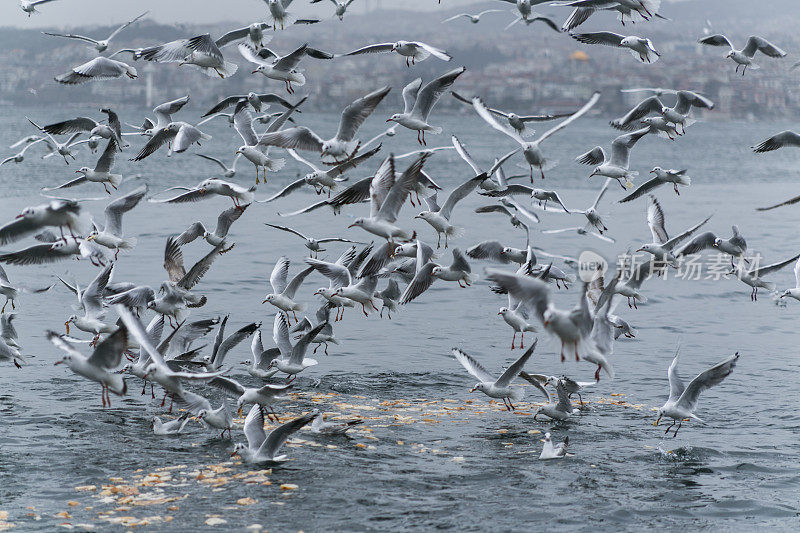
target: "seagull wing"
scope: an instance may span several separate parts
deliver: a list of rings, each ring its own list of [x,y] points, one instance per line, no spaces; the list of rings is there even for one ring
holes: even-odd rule
[[[411,111],[411,115],[420,118],[426,122],[432,109],[443,93],[449,89],[455,81],[467,68],[461,67],[448,72],[426,84],[418,93],[417,98]]]
[[[693,379],[682,393],[678,401],[678,405],[690,411],[694,411],[699,397],[700,393],[722,382],[727,376],[731,374],[738,360],[739,356],[738,352],[703,372]]]
[[[513,379],[518,376],[532,354],[538,342],[537,338],[524,354],[518,358],[515,362],[510,365],[496,381],[495,385],[499,387],[505,387],[509,385]]]
[[[370,93],[363,97],[356,100],[346,107],[342,112],[336,139],[348,142],[352,140],[363,123],[370,115],[392,88],[387,86]]]
[[[473,376],[482,382],[494,383],[495,379],[480,363],[471,356],[458,348],[453,348],[452,353],[456,360]]]

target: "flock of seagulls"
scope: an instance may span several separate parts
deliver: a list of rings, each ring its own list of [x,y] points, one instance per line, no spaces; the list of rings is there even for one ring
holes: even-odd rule
[[[299,115],[306,96],[291,102],[295,90],[308,82],[299,65],[305,61],[344,61],[355,55],[393,53],[402,56],[408,68],[431,57],[446,63],[453,58],[442,48],[412,40],[372,44],[338,55],[302,44],[284,55],[265,47],[276,33],[297,23],[314,23],[291,14],[291,0],[267,0],[266,20],[235,29],[217,39],[205,34],[97,57],[54,79],[63,85],[138,76],[136,68],[112,57],[126,53],[135,61],[192,65],[215,80],[235,75],[239,66],[224,57],[232,43],[255,73],[282,83],[287,95],[251,93],[226,96],[193,123],[188,115],[189,96],[160,104],[138,126],[123,125],[114,109],[103,108],[105,118],[71,117],[42,126],[28,118],[36,132],[11,146],[22,150],[2,162],[23,163],[28,149],[40,143],[66,163],[82,158],[75,145],[90,141],[104,147],[96,162],[77,169],[78,178],[42,190],[91,189],[118,196],[105,205],[103,225],[94,222],[81,200],[51,196],[0,225],[0,245],[7,247],[32,237],[37,243],[0,255],[0,263],[17,267],[86,259],[88,284],[59,281],[75,295],[77,313],[65,319],[66,335],[49,330],[46,337],[63,355],[56,363],[101,386],[102,406],[111,406],[111,394],[126,395],[134,378],[164,391],[160,407],[175,403],[184,410],[177,419],[151,418],[155,435],[181,434],[191,415],[229,439],[234,426],[233,403],[240,414],[251,404],[243,426],[246,444],[236,444],[232,451],[249,463],[274,463],[286,460],[279,452],[286,439],[306,425],[320,434],[342,434],[363,421],[327,421],[316,411],[282,422],[276,408],[307,367],[330,364],[309,357],[308,351],[339,345],[334,329],[349,308],[367,318],[376,313],[391,320],[439,280],[467,289],[479,278],[474,261],[488,261],[507,268],[485,268],[491,290],[509,299],[497,314],[513,330],[511,349],[524,349],[524,333],[548,334],[561,342],[560,360],[586,361],[594,371],[594,382],[527,372],[538,338],[496,378],[461,347],[452,348],[452,357],[478,381],[470,390],[501,401],[511,411],[524,395],[517,378],[533,386],[545,402],[535,414],[558,423],[582,412],[570,397],[599,381],[601,372],[614,378],[613,351],[616,340],[636,336],[636,330],[614,312],[623,298],[632,312],[647,300],[643,285],[650,276],[678,266],[685,257],[711,249],[731,256],[731,274],[749,286],[754,301],[759,288],[775,289],[763,276],[794,263],[797,285],[779,295],[800,300],[800,254],[767,266],[750,263],[745,239],[734,225],[731,239],[697,231],[710,222],[710,216],[679,232],[667,229],[667,217],[654,193],[660,185],[691,186],[688,169],[652,168],[653,178],[634,188],[638,173],[630,169],[634,146],[650,135],[674,140],[689,134],[694,109],[714,110],[714,102],[695,90],[632,89],[648,96],[610,126],[626,132],[611,140],[610,154],[598,146],[575,158],[604,180],[593,203],[585,209],[576,208],[546,181],[545,172],[559,163],[546,154],[562,129],[576,126],[601,98],[599,91],[589,95],[579,109],[567,114],[520,114],[489,107],[481,96],[452,91],[466,67],[448,69],[426,83],[418,77],[402,88],[404,111],[392,114],[380,106],[393,87],[386,86],[370,91],[343,108],[336,132],[313,132]],[[237,220],[272,202],[282,202],[280,217],[307,216],[326,205],[337,214],[346,211],[354,217],[320,238],[283,224],[265,223],[269,229],[300,237],[309,255],[277,258],[261,303],[273,314],[273,346],[265,349],[260,322],[249,322],[230,335],[224,329],[235,317],[195,319],[209,299],[197,285],[234,245]],[[531,233],[542,217],[568,217],[582,221],[575,226],[549,231],[614,243],[599,206],[615,192],[614,181],[626,192],[617,202],[642,209],[653,239],[638,248],[653,260],[606,280],[601,269],[581,281],[574,308],[558,308],[552,293],[577,281],[569,272],[579,261],[531,245]],[[115,267],[136,245],[137,236],[124,233],[124,214],[145,204],[196,203],[216,196],[227,196],[233,204],[218,215],[214,231],[198,220],[167,238],[164,250],[165,279],[152,287],[115,279]],[[181,156],[188,151],[213,163],[220,176],[153,194],[147,185],[119,194],[127,179],[114,170],[120,155],[135,163],[149,157]],[[498,132],[510,147],[490,164],[478,164],[454,134],[450,145],[428,148],[426,136],[442,134],[432,110],[445,95],[452,95],[485,122],[485,133]],[[703,371],[686,386],[677,375],[678,354],[668,369],[669,398],[657,417],[673,419],[674,437],[686,420],[695,420],[699,394],[729,377],[739,359],[738,353]],[[622,24],[659,18],[660,0],[575,0],[556,4],[574,10],[562,27],[546,19],[555,32],[570,32],[595,12],[616,11]],[[0,294],[6,298],[0,323],[0,359],[24,369],[26,361],[13,324],[17,299],[24,293],[43,293],[55,288],[19,286],[0,267]],[[487,199],[478,210],[520,248],[491,239],[463,249],[449,246],[469,235],[455,208],[469,195]],[[231,166],[199,151],[212,138],[200,129],[204,120],[225,115],[242,140]],[[396,124],[382,135],[391,137],[406,129],[417,134],[420,150],[395,156],[375,139],[361,142],[358,130],[375,113]],[[579,42],[627,48],[643,63],[653,63],[661,56],[650,39],[608,32],[569,34]],[[700,38],[701,44],[730,47],[729,56],[745,74],[757,51],[775,59],[787,53],[761,37],[752,36],[740,51],[722,34]],[[446,194],[425,167],[439,151],[451,149],[464,160],[465,179]],[[310,171],[270,197],[259,199],[258,185],[281,171],[288,155]],[[242,362],[251,379],[246,384],[234,378],[227,356],[250,338],[252,358]],[[103,41],[75,34],[45,34],[89,43],[96,52],[105,53],[116,35],[145,16],[145,12],[122,25]],[[755,146],[756,153],[800,145],[800,134],[784,131]],[[324,198],[306,208],[285,212],[287,199],[306,187]],[[542,18],[531,10],[538,0],[501,0],[515,5],[516,21],[529,23]],[[564,458],[569,440],[555,444],[547,432],[540,459]],[[197,240],[210,246],[190,269],[184,265],[183,249]],[[421,209],[413,218],[425,221],[432,229],[416,233],[401,212],[408,202]],[[243,157],[255,166],[255,181],[247,183],[236,163]],[[515,158],[529,172],[508,177],[502,168]],[[318,295],[322,304],[307,314],[301,293]],[[459,14],[443,22],[467,18],[474,24],[494,10]],[[29,16],[49,0],[23,1],[19,5]],[[205,393],[209,387],[223,391],[222,404],[215,408]],[[532,122],[559,121],[540,135],[529,128]],[[332,0],[340,20],[353,1]],[[363,241],[343,237],[346,227],[363,230]],[[319,254],[344,244],[336,260],[321,259]],[[351,182],[347,174],[366,168],[367,177]],[[307,285],[316,275],[327,283],[313,291]],[[266,434],[264,417],[283,423]],[[213,344],[198,346],[202,339],[216,329]],[[147,139],[136,151],[126,139]],[[254,118],[274,105],[280,112]],[[70,336],[70,326],[83,337]]]

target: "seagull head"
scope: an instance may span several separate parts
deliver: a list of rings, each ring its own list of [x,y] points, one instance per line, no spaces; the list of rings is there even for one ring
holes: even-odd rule
[[[620,41],[620,46],[625,47],[629,47],[635,45],[637,42],[637,38],[633,36],[629,36],[624,38]]]
[[[230,456],[234,456],[240,454],[240,452],[244,450],[245,449],[245,445],[241,443],[236,443]]]
[[[427,220],[427,216],[428,217],[430,212],[428,211],[424,211],[422,212],[421,212],[417,215],[414,216],[415,219],[420,219]]]
[[[157,367],[156,363],[151,363],[145,368],[144,375],[145,379],[146,379],[150,376],[154,375],[156,373]]]
[[[395,121],[395,122],[400,118],[401,114],[395,113],[397,114],[394,114],[389,118],[385,121],[387,122],[390,122]]]
[[[780,296],[780,298],[783,298],[791,295],[791,291],[790,289],[786,289]]]
[[[268,294],[262,302],[262,304],[265,303],[270,302],[270,303],[274,300],[275,296],[274,294]]]
[[[497,314],[500,315],[505,315],[510,310],[506,307],[502,307]]]
[[[543,314],[543,323],[544,327],[548,327],[554,317],[554,313],[552,309],[547,309]]]
[[[85,240],[87,241],[91,241],[96,239],[99,233],[97,229],[93,229],[86,238]]]
[[[207,412],[205,409],[201,409],[195,416],[197,420],[201,420],[206,416]]]
[[[662,105],[660,112],[662,115],[666,113],[670,108],[667,107]]]
[[[713,245],[715,247],[719,247],[722,242],[722,239],[720,238],[715,238]]]
[[[35,209],[31,207],[27,207],[29,208],[24,209],[21,213],[16,216],[17,219],[29,217],[32,217],[35,213]]]
[[[432,276],[436,276],[442,272],[442,267],[438,266],[436,266],[432,268],[431,273]]]
[[[725,57],[728,58],[732,58],[735,52],[732,50],[730,50],[726,55]]]
[[[66,333],[69,334],[69,325],[74,322],[78,319],[77,315],[73,315],[69,317],[65,323]]]
[[[364,224],[365,220],[363,217],[359,217],[354,220],[352,224],[348,226],[348,228],[357,227],[362,227]]]
[[[551,435],[548,431],[546,434],[545,432],[544,441],[546,442],[550,442],[551,440]]]
[[[278,363],[278,359],[277,358],[271,360],[267,368],[268,369],[270,369],[276,367]]]
[[[265,65],[259,65],[253,70],[252,70],[251,74],[253,74],[261,72],[266,72],[267,68],[267,66]]]
[[[659,174],[663,172],[663,170],[661,167],[657,166],[656,166],[649,172],[655,174]]]
[[[62,364],[69,364],[72,360],[72,356],[69,354],[65,354],[62,358],[54,363],[54,366]]]
[[[478,383],[472,387],[469,392],[472,393],[476,391],[477,390],[484,391],[485,386],[484,385],[483,383]]]
[[[597,175],[600,173],[600,168],[598,167],[596,167],[589,176],[590,177]]]
[[[663,408],[659,408],[657,412],[657,419],[653,424],[654,426],[658,426],[662,417],[663,417],[664,413]]]
[[[126,74],[129,78],[134,79],[138,77],[138,73],[136,69],[132,66],[126,64],[125,66]]]

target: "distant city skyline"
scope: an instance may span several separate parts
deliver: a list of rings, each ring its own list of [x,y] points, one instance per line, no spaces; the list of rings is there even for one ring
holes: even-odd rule
[[[264,0],[234,0],[236,12],[231,12],[231,4],[214,0],[141,0],[129,3],[120,1],[114,9],[108,9],[109,2],[98,0],[59,0],[40,6],[39,13],[29,17],[20,9],[18,0],[4,0],[0,5],[0,27],[36,28],[41,27],[72,27],[92,25],[114,25],[128,20],[145,11],[150,10],[150,17],[162,23],[206,24],[227,21],[243,21],[266,20],[268,9]],[[357,0],[347,9],[354,14],[364,13],[367,9],[376,7],[415,10],[429,10],[442,8],[435,0]],[[333,4],[327,0],[313,5],[307,0],[296,0],[291,4],[290,11],[300,16],[324,19],[333,17]],[[502,8],[502,2],[482,2],[474,0],[446,0],[447,8],[490,3]],[[97,9],[100,3],[104,4],[104,10]],[[514,6],[508,4],[509,11]]]

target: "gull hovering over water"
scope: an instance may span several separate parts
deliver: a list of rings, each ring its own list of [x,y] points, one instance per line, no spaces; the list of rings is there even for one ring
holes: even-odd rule
[[[46,287],[32,288],[18,284],[12,284],[9,279],[4,269],[0,266],[0,295],[4,296],[6,300],[0,312],[1,313],[5,313],[6,306],[10,302],[12,305],[12,309],[15,309],[15,302],[20,292],[29,293],[40,293],[49,291],[53,286],[52,284]]]
[[[283,255],[276,263],[270,276],[269,281],[273,292],[266,295],[262,303],[269,303],[287,314],[287,322],[288,320],[288,312],[292,312],[297,321],[295,311],[304,311],[305,305],[294,301],[296,291],[306,278],[314,269],[313,267],[308,267],[296,274],[291,281],[288,281],[288,274],[290,263],[289,259]]]
[[[232,76],[238,70],[238,65],[225,60],[217,44],[208,33],[189,38],[172,41],[164,44],[142,49],[134,53],[134,59],[140,59],[160,63],[174,63],[194,65],[207,76],[225,78]]]
[[[119,148],[125,145],[122,140],[121,126],[118,115],[112,110],[108,108],[102,108],[100,111],[108,116],[107,120],[108,124],[103,124],[87,117],[79,117],[44,126],[42,130],[48,134],[64,134],[82,132],[88,132],[90,136],[114,140]]]
[[[320,323],[303,334],[296,344],[292,345],[289,334],[289,328],[285,316],[281,313],[276,313],[273,331],[273,339],[280,352],[280,356],[273,359],[269,364],[268,368],[276,368],[289,376],[287,383],[294,381],[298,373],[309,367],[317,365],[319,361],[305,357],[309,345],[319,332],[325,327],[327,323]]]
[[[127,386],[121,374],[112,371],[119,367],[122,357],[128,342],[128,334],[125,327],[115,328],[114,332],[96,346],[92,354],[87,357],[77,350],[71,343],[55,332],[47,331],[47,337],[50,342],[66,353],[55,365],[66,364],[74,373],[92,381],[100,383],[102,387],[102,407],[111,407],[109,391],[122,397],[127,391]]]
[[[24,156],[26,151],[32,146],[36,144],[45,140],[44,138],[40,138],[36,140],[25,145],[20,152],[6,158],[1,162],[0,161],[0,166],[4,165],[9,162],[20,163],[24,161]]]
[[[299,86],[305,85],[306,80],[301,70],[296,68],[304,57],[309,56],[319,59],[333,59],[332,54],[308,47],[307,42],[285,56],[279,56],[273,51],[267,48],[262,48],[257,51],[248,44],[240,43],[238,49],[241,55],[248,61],[257,65],[251,74],[260,73],[268,78],[284,82],[288,94],[294,94],[293,83]]]
[[[667,401],[658,411],[658,417],[653,425],[657,426],[663,416],[673,418],[673,422],[665,432],[665,436],[676,423],[679,423],[673,435],[673,439],[681,427],[684,419],[693,419],[705,423],[694,414],[700,394],[706,390],[720,383],[731,374],[737,363],[739,356],[738,352],[699,374],[686,386],[677,374],[678,356],[677,350],[675,357],[668,369],[669,389],[669,397]]]
[[[34,13],[41,13],[35,9],[38,6],[52,1],[54,0],[20,0],[20,8],[30,17]]]
[[[264,225],[287,232],[298,236],[306,241],[304,244],[310,251],[310,258],[312,255],[317,256],[321,252],[327,251],[319,245],[330,242],[341,242],[357,244],[364,244],[364,243],[343,238],[337,237],[332,237],[316,239],[317,238],[308,237],[298,231],[288,227],[267,223]]]
[[[75,236],[73,232],[79,230],[80,226],[79,218],[81,211],[80,205],[77,201],[57,199],[44,204],[25,208],[10,222],[0,227],[0,245],[6,245],[17,241],[25,237],[36,233],[47,227],[60,227],[61,237],[64,242],[67,242],[63,235],[63,228],[67,226],[74,240]]]
[[[629,49],[632,55],[644,63],[653,63],[659,60],[661,55],[655,48],[651,40],[637,36],[627,36],[611,32],[591,32],[593,33],[569,34],[576,40],[585,44],[596,44]]]
[[[215,163],[222,169],[223,177],[226,178],[231,178],[235,176],[236,172],[236,167],[237,163],[241,156],[238,152],[234,159],[231,168],[227,167],[222,161],[216,158],[203,154],[198,153],[194,155]]]
[[[499,109],[487,107],[488,111],[493,114],[505,118],[510,126],[522,137],[528,137],[534,134],[536,131],[527,129],[527,123],[532,122],[542,122],[554,120],[560,118],[568,117],[571,114],[553,114],[531,115],[519,115],[515,113],[503,111]],[[463,96],[454,91],[451,91],[452,96],[466,105],[472,106],[472,99]]]
[[[680,136],[685,132],[685,128],[693,124],[695,120],[687,117],[693,108],[702,108],[712,110],[715,106],[714,102],[697,92],[685,90],[661,90],[665,93],[676,95],[676,104],[672,107],[666,106],[660,98],[661,94],[649,97],[643,100],[622,117],[611,121],[610,125],[617,129],[627,130],[636,127],[635,123],[650,114],[654,113],[662,116],[666,122],[681,126],[682,132],[677,132]]]
[[[147,10],[146,12],[123,24],[113,31],[106,39],[100,40],[96,40],[92,38],[75,34],[63,34],[47,32],[42,32],[43,34],[53,36],[81,40],[90,43],[94,49],[101,53],[107,50],[110,41],[123,30],[149,13]],[[34,4],[39,2],[30,2]]]
[[[326,421],[324,413],[318,413],[314,418],[311,424],[310,428],[312,432],[325,435],[343,435],[350,429],[363,423],[363,420],[359,419],[331,422]]]
[[[503,12],[503,10],[495,9],[488,9],[475,14],[465,13],[461,13],[448,18],[442,21],[442,23],[445,23],[453,21],[462,17],[468,18],[471,23],[475,24],[479,23],[482,16],[489,13],[498,13]]]
[[[132,66],[124,62],[104,57],[97,57],[89,61],[73,68],[68,72],[53,78],[59,83],[69,85],[74,85],[94,81],[120,78],[124,75],[133,80],[138,77],[137,70]]]
[[[473,99],[473,106],[480,117],[492,127],[510,137],[520,144],[524,156],[531,170],[531,183],[533,183],[533,168],[537,167],[540,171],[542,179],[544,179],[544,170],[554,167],[558,162],[546,158],[540,147],[541,143],[551,136],[582,116],[592,108],[599,99],[601,93],[595,92],[589,100],[577,111],[564,120],[541,135],[534,141],[525,141],[516,131],[498,123],[492,114],[481,100],[477,97]]]
[[[721,34],[715,34],[697,40],[699,43],[712,46],[726,46],[730,49],[728,53],[725,57],[731,59],[737,64],[736,69],[737,73],[742,66],[742,76],[744,76],[746,70],[749,66],[753,70],[761,68],[752,61],[757,51],[761,52],[767,56],[773,58],[781,58],[786,57],[787,53],[760,36],[750,36],[748,39],[744,48],[740,50],[736,50],[728,38]]]
[[[733,275],[752,288],[750,296],[751,301],[757,301],[757,292],[759,288],[764,288],[771,291],[775,290],[775,283],[764,281],[762,277],[783,268],[796,261],[800,257],[800,253],[785,260],[772,264],[764,266],[754,265],[745,271],[743,265],[734,265],[731,270],[727,275],[729,276]]]
[[[689,186],[691,183],[691,178],[686,175],[687,170],[665,169],[657,166],[652,169],[650,173],[655,175],[655,177],[644,183],[637,188],[631,193],[619,201],[619,203],[624,203],[638,198],[663,184],[672,183],[676,195],[681,196],[678,187],[679,184]]]
[[[521,400],[524,395],[524,389],[517,387],[512,387],[511,383],[520,373],[531,356],[537,344],[536,340],[528,349],[497,378],[491,375],[479,362],[459,348],[453,348],[452,353],[455,358],[468,372],[479,380],[470,391],[471,393],[477,390],[482,392],[491,398],[502,398],[505,408],[510,411],[515,409],[513,403]]]
[[[697,236],[680,250],[678,256],[698,254],[704,249],[708,249],[717,250],[731,256],[731,266],[734,267],[734,258],[738,258],[741,262],[750,263],[744,255],[747,250],[747,244],[744,238],[740,233],[738,226],[732,225],[732,237],[729,239],[721,239],[711,232],[706,232]]]
[[[130,161],[139,161],[147,157],[155,152],[166,143],[169,147],[168,154],[170,156],[174,153],[181,153],[187,150],[192,144],[196,143],[201,146],[200,141],[210,140],[211,136],[202,132],[195,126],[186,122],[178,121],[176,122],[171,122],[154,132],[151,138],[145,145]]]
[[[349,159],[353,158],[359,147],[359,142],[355,137],[360,127],[389,92],[391,88],[387,86],[370,93],[354,101],[342,111],[338,130],[335,137],[325,140],[306,127],[296,127],[262,135],[259,141],[259,145],[266,146],[273,146],[318,152],[324,157],[329,157],[338,163],[340,158]]]
[[[45,187],[41,189],[44,191],[49,191],[67,188],[89,182],[102,183],[107,194],[111,194],[106,185],[110,185],[115,191],[122,182],[123,175],[111,173],[111,169],[114,164],[117,151],[116,141],[113,138],[108,140],[106,147],[95,165],[94,169],[84,166],[74,172],[82,175],[56,187]]]
[[[404,112],[393,114],[386,122],[395,122],[409,129],[417,131],[419,144],[426,145],[424,136],[426,131],[436,135],[442,133],[442,127],[432,126],[427,121],[433,108],[444,92],[450,88],[459,76],[464,73],[467,67],[459,67],[444,74],[432,80],[422,87],[422,78],[417,78],[403,88]]]
[[[202,116],[204,118],[213,115],[231,107],[235,107],[241,100],[245,100],[252,106],[255,111],[260,112],[269,108],[269,104],[275,104],[280,105],[287,109],[294,107],[291,103],[287,101],[279,95],[272,93],[261,93],[250,92],[246,94],[231,95],[221,100]]]
[[[757,153],[762,153],[777,150],[786,147],[791,147],[800,148],[800,134],[794,132],[789,130],[786,130],[771,137],[751,148]]]
[[[683,232],[671,238],[669,238],[665,225],[664,213],[657,199],[653,195],[648,195],[647,218],[648,225],[652,235],[653,241],[642,245],[636,252],[642,251],[650,253],[656,261],[678,268],[678,261],[675,253],[673,253],[674,248],[690,236],[710,220],[710,216],[701,222],[695,225]]]
[[[425,199],[428,206],[428,210],[423,211],[414,217],[423,220],[432,226],[437,232],[437,249],[440,245],[441,235],[445,235],[445,248],[448,248],[448,237],[455,236],[463,230],[451,224],[450,220],[454,207],[458,202],[466,197],[477,188],[479,184],[491,174],[487,173],[482,173],[468,180],[453,190],[441,208],[437,203],[437,192]]]
[[[335,8],[335,16],[339,18],[340,22],[342,20],[349,6],[354,0],[329,0],[334,4]],[[324,1],[322,0],[311,0],[310,4],[314,4]]]
[[[122,228],[122,216],[129,211],[136,207],[147,192],[147,186],[144,185],[117,199],[109,203],[104,210],[105,221],[102,230],[96,227],[86,238],[87,241],[93,241],[98,244],[110,249],[115,250],[115,261],[120,250],[131,250],[136,244],[137,240],[135,237],[129,238],[124,238]]]
[[[184,232],[180,234],[176,240],[179,247],[192,242],[198,238],[202,238],[215,247],[224,243],[232,224],[239,219],[246,209],[251,204],[247,204],[240,207],[234,206],[227,209],[220,213],[217,219],[217,223],[213,232],[209,231],[200,221],[196,222],[189,226]],[[227,253],[234,245],[232,244],[229,248],[221,250],[223,253]]]
[[[411,66],[418,61],[422,61],[431,56],[433,56],[444,61],[449,61],[453,58],[445,51],[422,42],[401,40],[393,43],[381,43],[369,45],[341,55],[341,57],[377,53],[388,53],[395,52],[406,59],[407,66]]]
[[[575,7],[574,9],[562,26],[562,31],[570,31],[582,24],[598,10],[618,11],[620,23],[624,26],[626,14],[632,23],[643,20],[649,20],[653,17],[668,20],[657,12],[660,6],[660,0],[575,0],[568,2],[559,3],[551,5]]]
[[[232,455],[239,455],[245,462],[257,464],[278,464],[288,460],[286,454],[278,455],[281,447],[290,436],[311,422],[318,415],[316,411],[303,415],[275,428],[267,435],[264,430],[264,416],[260,405],[254,405],[249,412],[244,424],[244,432],[247,439],[247,445],[238,442],[234,447]],[[268,0],[271,2],[280,2],[280,0]]]
[[[629,134],[619,136],[612,142],[611,157],[607,156],[602,147],[596,147],[590,151],[577,157],[576,162],[587,165],[598,165],[588,177],[598,175],[614,179],[625,189],[632,187],[631,179],[638,176],[638,172],[629,170],[630,160],[630,152],[634,145],[643,137],[649,133],[649,128],[643,128]]]

